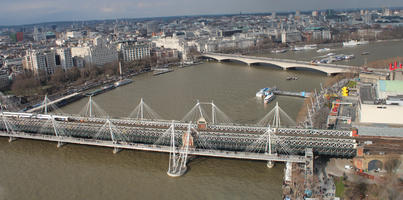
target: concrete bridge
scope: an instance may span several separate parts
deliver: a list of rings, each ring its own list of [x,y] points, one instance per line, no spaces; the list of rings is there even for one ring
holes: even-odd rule
[[[248,65],[259,64],[266,64],[273,65],[284,70],[291,69],[306,69],[313,70],[325,73],[329,76],[334,74],[351,72],[356,66],[339,65],[333,64],[319,64],[303,61],[292,60],[286,59],[281,59],[262,57],[248,56],[232,54],[207,53],[206,53],[199,56],[201,57],[214,59],[220,62],[223,61],[238,61],[244,63]]]

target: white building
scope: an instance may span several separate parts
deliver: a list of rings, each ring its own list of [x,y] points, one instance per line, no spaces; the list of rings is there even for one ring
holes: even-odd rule
[[[77,39],[82,38],[82,36],[81,32],[75,31],[69,31],[67,32],[66,33],[66,39],[73,38]]]
[[[102,38],[98,37],[93,40],[93,45],[78,47],[72,47],[71,50],[72,57],[76,57],[75,56],[83,58],[86,64],[90,64],[100,66],[109,63],[114,62],[118,60],[118,54],[116,49],[117,48],[110,44],[106,44]]]
[[[28,50],[25,57],[25,64],[24,68],[28,70],[30,70],[37,74],[41,71],[45,72],[48,74],[53,74],[57,66],[56,63],[56,57],[55,50]]]
[[[157,47],[162,48],[166,48],[175,49],[179,51],[181,53],[182,57],[183,60],[187,60],[187,56],[188,46],[187,42],[182,38],[180,38],[175,36],[173,37],[165,37],[157,38],[152,41],[155,45]]]
[[[123,60],[126,62],[130,61],[143,59],[149,57],[150,57],[150,46],[147,44],[124,44],[126,45],[122,45],[121,51],[123,56]]]
[[[283,43],[293,42],[297,42],[302,40],[301,33],[297,31],[292,31],[292,32],[287,31],[283,31],[281,36],[282,42]]]

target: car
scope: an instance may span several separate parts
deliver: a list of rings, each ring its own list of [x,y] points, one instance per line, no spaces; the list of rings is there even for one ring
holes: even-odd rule
[[[345,165],[345,169],[350,169],[348,170],[353,169],[353,167],[349,165]]]

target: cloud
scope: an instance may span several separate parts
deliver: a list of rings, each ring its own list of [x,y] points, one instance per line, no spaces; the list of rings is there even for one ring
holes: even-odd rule
[[[333,8],[381,7],[388,6],[403,6],[403,0],[326,0],[225,0],[0,0],[0,25],[6,25],[36,23],[44,21],[77,20],[99,19],[128,17],[131,18],[186,15],[213,14],[220,14],[246,12],[261,12],[284,11],[307,10]]]

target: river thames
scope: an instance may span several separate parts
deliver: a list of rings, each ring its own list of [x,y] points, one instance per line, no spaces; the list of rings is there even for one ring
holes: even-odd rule
[[[272,169],[267,168],[265,162],[211,158],[198,158],[188,163],[189,169],[183,177],[171,178],[166,175],[168,167],[168,154],[124,150],[117,154],[112,154],[112,149],[67,144],[61,148],[57,148],[55,143],[24,140],[18,140],[9,144],[6,138],[0,138],[0,199],[274,199],[281,199],[281,186],[283,178],[283,164],[278,164]],[[261,88],[275,86],[283,90],[294,91],[310,91],[320,88],[320,83],[324,83],[329,78],[323,73],[307,71],[285,71],[265,66],[249,66],[239,63],[225,63],[207,62],[200,65],[178,69],[173,72],[157,76],[148,73],[134,77],[133,83],[94,97],[94,101],[112,117],[127,117],[139,102],[141,98],[164,119],[179,120],[193,107],[197,100],[205,102],[212,101],[236,123],[255,124],[269,112],[278,100],[281,108],[295,119],[304,99],[277,96],[268,106],[255,98],[255,93]],[[398,42],[403,47],[403,41],[381,44],[377,43],[350,48],[344,54],[354,53],[357,57],[349,64],[362,65],[366,57],[369,63],[374,55],[378,59],[393,56],[403,56],[398,52],[387,52]],[[309,60],[318,55],[314,50],[310,52],[291,52],[275,56],[303,60]],[[82,99],[63,108],[63,112],[77,114],[82,110],[89,99]],[[286,76],[298,76],[299,80],[287,81]],[[367,51],[371,54],[364,57],[359,54],[363,51]]]

